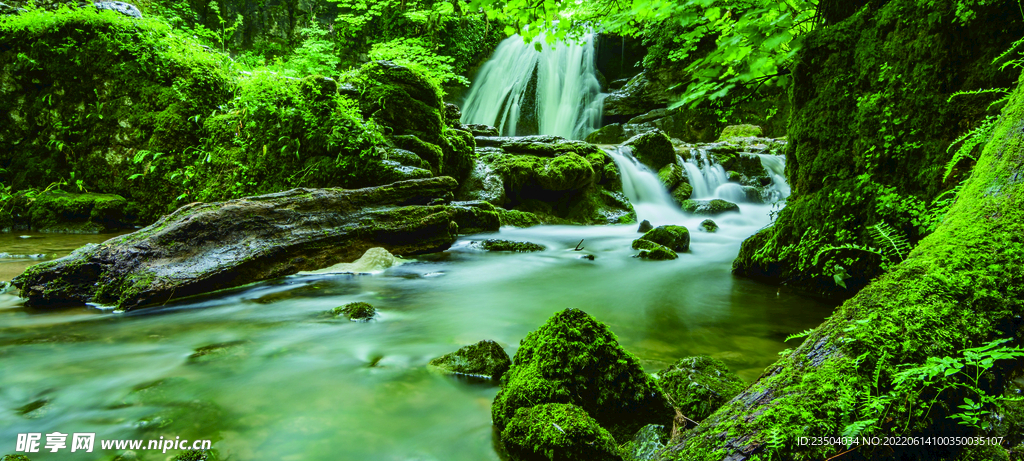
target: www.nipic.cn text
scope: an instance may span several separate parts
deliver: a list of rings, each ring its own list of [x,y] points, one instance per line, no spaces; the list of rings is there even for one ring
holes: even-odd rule
[[[18,434],[15,451],[23,453],[34,453],[47,450],[53,453],[64,450],[90,453],[94,451],[96,439],[95,433],[67,433],[53,432],[48,434],[38,433],[24,433]],[[168,450],[209,450],[213,443],[209,440],[190,440],[177,437],[173,439],[161,437],[160,439],[139,440],[117,439],[104,439],[98,440],[101,450],[158,450],[165,454]]]

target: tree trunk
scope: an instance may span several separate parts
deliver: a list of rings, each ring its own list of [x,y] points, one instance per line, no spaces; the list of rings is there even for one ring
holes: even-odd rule
[[[892,390],[895,372],[925,363],[928,357],[958,357],[961,350],[1002,338],[1021,344],[1024,282],[1024,183],[1024,90],[1017,90],[1003,111],[1002,118],[941,227],[919,243],[907,259],[863,289],[810,334],[799,347],[768,368],[756,382],[698,426],[672,441],[667,455],[673,459],[697,460],[798,459],[949,459],[967,455],[959,443],[952,446],[927,445],[907,447],[830,444],[814,446],[800,443],[802,437],[840,437],[855,421],[878,420],[860,435],[894,436],[989,435],[949,419],[968,394],[938,393],[936,386],[925,386],[923,393],[901,395],[882,411],[865,409],[865,402]],[[979,388],[1000,395],[1009,379],[997,372],[1012,368],[1002,360]]]

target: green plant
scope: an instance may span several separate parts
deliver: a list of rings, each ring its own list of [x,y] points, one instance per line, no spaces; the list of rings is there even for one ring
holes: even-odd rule
[[[385,42],[374,44],[369,53],[370,60],[389,60],[414,69],[425,76],[430,81],[442,88],[446,85],[458,84],[468,86],[470,81],[462,76],[455,73],[453,65],[454,58],[436,53],[437,47],[433,46],[423,39],[418,38],[398,38]]]

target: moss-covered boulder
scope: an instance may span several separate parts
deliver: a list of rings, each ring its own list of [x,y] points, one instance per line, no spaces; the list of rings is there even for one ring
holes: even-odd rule
[[[673,162],[665,166],[658,171],[658,179],[665,188],[670,191],[677,187],[684,179],[685,173],[682,167],[677,163]]]
[[[700,223],[699,230],[710,233],[715,233],[719,228],[716,222],[710,219],[705,219]]]
[[[640,250],[636,257],[641,259],[658,260],[672,260],[678,258],[678,254],[674,251],[667,247],[649,240],[644,240],[638,239],[633,241],[632,246],[633,249]]]
[[[691,184],[687,181],[683,181],[675,188],[670,192],[670,195],[675,202],[681,204],[686,201],[689,200],[693,192],[693,188]]]
[[[652,224],[651,224],[649,220],[643,220],[638,227],[637,232],[641,233],[645,233],[649,231],[654,228]]]
[[[479,243],[480,247],[488,251],[530,252],[543,251],[546,246],[530,242],[515,241],[498,239],[489,239]]]
[[[638,250],[637,241],[650,241],[662,245],[671,250],[677,252],[684,252],[688,250],[690,241],[689,231],[686,227],[673,225],[663,225],[655,228],[647,232],[633,243],[633,248]]]
[[[612,123],[601,128],[587,135],[585,139],[587,142],[595,144],[618,144],[628,139],[628,137],[621,124],[617,123]]]
[[[335,317],[343,316],[352,321],[361,322],[366,322],[372,320],[376,315],[376,310],[371,304],[364,302],[354,302],[332,309],[331,315]]]
[[[502,387],[492,404],[492,418],[497,427],[503,430],[510,425],[517,411],[548,403],[565,403],[577,406],[615,436],[626,440],[646,424],[670,424],[675,414],[654,381],[643,370],[637,358],[620,347],[614,334],[604,325],[578,309],[567,309],[556,314],[537,330],[527,335],[521,342],[510,369],[502,379]]]
[[[760,137],[763,132],[762,128],[759,126],[747,124],[735,125],[726,126],[722,131],[717,141],[726,141],[733,138],[746,137]]]
[[[694,356],[681,359],[658,374],[658,382],[673,406],[679,409],[683,415],[694,421],[700,422],[741,391],[744,387],[742,381],[719,360],[705,356]]]
[[[626,141],[624,145],[630,148],[634,157],[653,171],[659,171],[665,166],[676,161],[676,153],[669,137],[659,130],[655,130],[637,135]]]
[[[614,437],[597,423],[584,409],[572,404],[549,403],[530,407],[518,408],[506,427],[501,431],[501,439],[505,449],[513,460],[520,461],[621,461]]]
[[[682,202],[680,205],[683,210],[689,213],[697,215],[714,216],[729,212],[739,212],[739,207],[734,203],[722,199],[700,200],[690,199]]]
[[[74,194],[57,191],[49,191],[36,196],[29,206],[30,225],[32,229],[41,232],[78,233],[97,233],[108,232],[131,227],[131,223],[134,219],[132,208],[125,198],[117,195],[88,193]]]
[[[452,374],[486,378],[499,380],[509,368],[511,364],[510,358],[501,346],[492,340],[485,340],[478,343],[461,348],[457,351],[435,358],[428,364],[445,373]]]

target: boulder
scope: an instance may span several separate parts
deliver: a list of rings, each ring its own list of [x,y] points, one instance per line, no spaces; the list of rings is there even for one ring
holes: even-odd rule
[[[613,436],[603,428],[583,409],[573,404],[557,403],[548,403],[530,407],[518,408],[506,427],[501,432],[501,440],[511,459],[518,461],[535,461],[547,460],[570,461],[621,461]]]
[[[645,233],[653,229],[653,225],[647,220],[643,220],[639,226],[637,232],[641,233]]]
[[[367,322],[373,319],[376,314],[376,310],[371,304],[363,302],[355,302],[334,308],[331,313],[334,317],[343,316],[352,321],[361,322]]]
[[[476,137],[476,147],[490,147],[499,148],[506,153],[531,155],[545,157],[555,157],[570,153],[582,156],[595,153],[601,153],[599,148],[583,141],[569,140],[559,136],[549,135],[533,135],[529,136],[496,136],[492,137],[480,136]]]
[[[630,138],[626,134],[626,133],[621,124],[617,123],[613,123],[600,128],[586,136],[585,140],[590,143],[597,144],[618,144]]]
[[[719,137],[717,141],[725,141],[733,138],[744,137],[758,137],[762,136],[763,132],[762,128],[759,126],[747,124],[735,125],[726,126]]]
[[[453,232],[460,234],[471,234],[487,232],[496,232],[502,226],[499,210],[502,210],[486,202],[476,201],[451,202],[451,207],[454,213],[453,221],[457,226]]]
[[[665,166],[676,161],[676,153],[670,139],[662,131],[652,131],[634,136],[623,144],[630,148],[634,157],[653,171],[658,171]]]
[[[132,18],[141,19],[143,16],[140,10],[134,5],[129,3],[117,1],[99,1],[92,3],[94,7],[101,10],[111,10]]]
[[[149,304],[236,286],[354,260],[371,247],[382,247],[395,254],[402,255],[441,251],[451,245],[456,237],[452,224],[457,212],[447,203],[457,182],[446,176],[354,190],[334,189],[299,189],[223,202],[190,204],[133,233],[81,248],[66,257],[32,266],[12,281],[31,305],[75,304],[89,302],[111,305],[126,310]]]
[[[678,163],[672,162],[661,168],[658,173],[659,182],[668,190],[674,190],[684,179],[685,174],[683,168]]]
[[[648,425],[643,428],[635,435],[633,439],[624,444],[620,448],[620,452],[623,457],[623,461],[658,461],[662,459],[661,454],[665,447],[664,440],[665,427],[657,425]]]
[[[128,201],[119,195],[90,193],[74,194],[58,191],[50,191],[38,194],[29,206],[30,227],[34,230],[47,233],[79,233],[90,234],[108,232],[132,227],[133,215]]]
[[[713,216],[728,212],[739,212],[739,207],[734,203],[724,200],[719,199],[701,200],[690,199],[682,202],[680,206],[685,211],[692,214],[700,215]]]
[[[460,129],[470,132],[475,137],[496,137],[500,135],[497,128],[488,125],[478,124],[469,124],[460,126]]]
[[[719,360],[705,356],[694,356],[681,359],[658,374],[658,382],[673,406],[679,409],[682,414],[693,421],[700,422],[744,389],[743,382]]]
[[[502,387],[492,404],[492,418],[498,429],[503,430],[511,424],[518,411],[549,403],[568,403],[580,408],[614,436],[626,440],[646,424],[670,425],[674,416],[674,412],[651,377],[646,374],[635,356],[620,347],[614,334],[604,325],[578,309],[567,309],[556,314],[537,330],[527,335],[521,342],[510,369],[502,379]]]
[[[479,243],[480,247],[488,251],[500,251],[523,252],[530,252],[543,251],[546,247],[542,245],[530,242],[524,242],[507,240],[493,239],[489,239]]]
[[[633,248],[638,250],[637,241],[648,241],[656,243],[676,252],[683,252],[688,250],[690,240],[689,231],[685,226],[663,225],[655,228],[647,232],[641,237],[634,241]]]
[[[492,340],[485,340],[472,345],[466,346],[456,351],[431,360],[428,364],[443,372],[450,374],[462,375],[499,380],[509,368],[511,364],[510,358],[501,346]]]
[[[709,219],[704,219],[700,224],[699,230],[710,233],[715,233],[719,228],[717,224],[713,220]]]
[[[649,240],[644,240],[638,239],[633,241],[632,248],[641,251],[635,256],[641,259],[660,260],[673,260],[678,258],[678,254],[674,251],[662,245]]]
[[[456,193],[457,200],[475,200],[487,202],[497,206],[502,206],[506,203],[507,199],[503,177],[494,172],[489,163],[478,160],[474,160],[474,167],[466,179],[460,183],[460,187]]]
[[[672,190],[670,194],[675,202],[681,204],[686,201],[690,199],[693,191],[693,187],[688,181],[684,180],[676,188]]]

